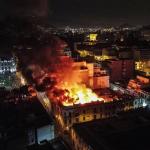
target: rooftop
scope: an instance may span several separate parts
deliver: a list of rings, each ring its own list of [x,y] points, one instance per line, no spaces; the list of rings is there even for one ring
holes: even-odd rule
[[[92,150],[100,150],[98,149],[105,150],[134,150],[132,149],[141,150],[141,149],[148,150],[149,148],[150,128],[150,112],[145,109],[141,109],[141,110],[127,112],[121,114],[117,117],[112,118],[103,120],[98,120],[93,122],[89,122],[80,124],[77,124],[73,126],[74,129],[77,133],[83,140],[84,141],[94,149]]]
[[[134,96],[129,95],[127,94],[123,94],[118,91],[115,91],[115,92],[108,88],[104,88],[106,89],[97,89],[92,92],[96,93],[97,97],[100,98],[99,100],[95,101],[91,101],[83,103],[76,104],[74,103],[72,104],[68,103],[68,105],[63,105],[63,103],[61,102],[59,103],[61,107],[63,107],[65,109],[79,108],[82,107],[90,107],[96,105],[100,105],[106,103],[106,104],[109,103],[117,103],[121,101],[129,101],[134,99]]]

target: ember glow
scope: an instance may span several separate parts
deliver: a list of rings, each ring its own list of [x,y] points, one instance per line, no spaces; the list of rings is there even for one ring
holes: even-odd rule
[[[103,98],[99,98],[91,89],[86,87],[85,85],[81,84],[74,83],[70,84],[66,82],[62,85],[61,83],[58,88],[62,90],[55,89],[55,91],[53,91],[53,98],[55,101],[56,99],[58,103],[59,102],[64,106],[71,106],[79,104],[85,104],[93,102],[103,101]]]
[[[98,98],[98,96],[94,93],[93,93],[91,89],[85,87],[87,86],[83,85],[75,84],[73,87],[69,87],[68,90],[69,92],[68,93],[69,97],[73,100],[72,101],[70,104],[69,101],[64,101],[63,104],[64,106],[76,104],[82,104],[94,102],[98,101],[102,101],[103,100],[102,98]]]

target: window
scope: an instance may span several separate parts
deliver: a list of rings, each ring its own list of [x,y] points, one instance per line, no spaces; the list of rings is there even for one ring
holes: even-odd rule
[[[97,113],[97,109],[95,107],[93,110],[93,113]]]
[[[76,122],[78,123],[79,122],[79,118],[76,118]]]
[[[69,119],[69,124],[71,124],[71,119]]]
[[[79,116],[79,113],[75,113],[75,116]]]
[[[71,112],[69,112],[69,117],[71,117]]]
[[[96,115],[94,115],[94,121],[96,119]]]
[[[83,121],[85,121],[85,117],[83,117]]]
[[[64,116],[66,117],[66,112],[64,112]]]

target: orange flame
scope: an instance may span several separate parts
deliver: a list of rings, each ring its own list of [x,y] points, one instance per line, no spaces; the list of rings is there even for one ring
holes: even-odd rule
[[[65,84],[61,85],[60,83],[61,89],[63,89],[65,91],[64,95],[63,99],[64,98],[61,102],[64,106],[72,106],[76,104],[84,104],[94,102],[102,101],[104,100],[103,98],[99,98],[92,90],[88,88],[84,85],[75,83],[73,84],[68,84],[66,81]]]

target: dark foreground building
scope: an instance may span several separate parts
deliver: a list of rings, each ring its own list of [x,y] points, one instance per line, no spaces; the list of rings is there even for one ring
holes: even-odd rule
[[[149,144],[150,132],[150,114],[149,110],[143,109],[140,110],[127,112],[119,115],[116,117],[108,119],[93,121],[95,122],[90,122],[79,124],[74,125],[72,131],[71,136],[72,134],[72,139],[75,150],[127,150],[149,150],[150,148]]]
[[[41,145],[40,144],[45,140],[49,142],[50,140],[54,139],[55,135],[54,127],[54,123],[53,121],[45,111],[42,106],[38,101],[36,98],[32,99],[20,100],[17,104],[17,101],[15,100],[6,101],[3,95],[3,100],[1,97],[0,102],[0,150],[25,150],[28,145],[37,144]],[[10,93],[6,93],[8,98],[8,94]],[[20,99],[17,96],[16,99]]]

